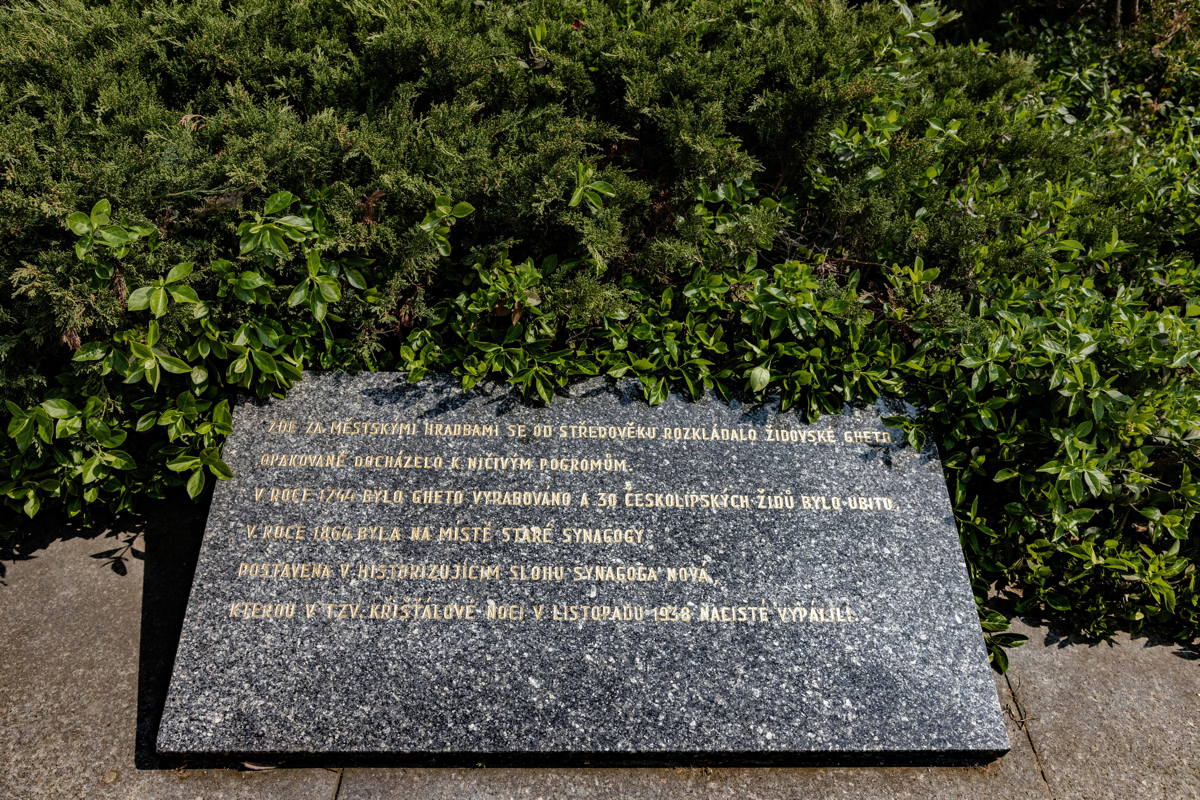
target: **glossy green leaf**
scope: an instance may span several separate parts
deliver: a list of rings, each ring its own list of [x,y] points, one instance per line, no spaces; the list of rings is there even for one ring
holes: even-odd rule
[[[111,208],[111,202],[107,199],[102,199],[95,203],[90,212],[90,221],[93,227],[100,227],[108,224],[110,220]]]
[[[127,299],[127,306],[130,311],[143,310],[149,308],[151,296],[156,287],[147,286],[138,288],[130,293]]]
[[[61,419],[79,414],[79,410],[73,404],[63,398],[46,399],[41,406],[51,418]]]
[[[80,236],[86,235],[92,231],[92,224],[91,219],[88,215],[81,212],[74,212],[68,216],[67,221],[68,228],[74,233]]]
[[[166,289],[162,287],[155,287],[150,290],[148,301],[149,308],[156,317],[161,317],[166,313],[168,306],[168,294]]]
[[[295,196],[286,191],[281,191],[273,194],[267,199],[264,208],[264,214],[270,215],[279,213],[287,208],[296,201]]]
[[[771,373],[768,367],[761,365],[752,369],[749,375],[749,380],[751,389],[756,392],[760,392],[769,384],[771,377]]]
[[[180,262],[170,269],[164,281],[168,284],[175,283],[189,276],[193,269],[193,262]]]
[[[268,353],[257,350],[251,350],[250,354],[256,366],[266,374],[275,374],[278,370],[275,359]]]

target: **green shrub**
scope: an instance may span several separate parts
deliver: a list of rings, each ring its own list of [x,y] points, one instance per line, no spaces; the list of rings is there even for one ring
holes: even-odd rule
[[[280,393],[306,368],[393,369],[505,380],[544,400],[583,375],[637,376],[650,403],[667,393],[777,394],[810,418],[883,393],[902,395],[926,410],[909,435],[939,442],[985,627],[1004,629],[996,612],[1053,613],[1094,634],[1153,627],[1185,639],[1200,635],[1196,556],[1199,307],[1196,112],[1184,104],[1196,77],[1188,43],[1172,38],[1159,47],[1166,59],[1109,58],[1105,36],[1046,28],[1011,32],[1010,45],[1038,49],[1038,61],[980,43],[939,46],[933,32],[948,18],[932,6],[695,2],[657,3],[273,3],[11,4],[0,14],[10,35],[0,46],[2,222],[0,378],[10,414],[1,492],[13,510],[123,508],[183,486],[195,497],[210,476],[227,477],[219,452],[235,392]]]

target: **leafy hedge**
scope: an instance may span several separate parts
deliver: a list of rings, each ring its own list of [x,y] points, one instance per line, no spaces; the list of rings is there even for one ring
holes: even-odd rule
[[[1040,61],[980,42],[948,46],[933,35],[950,16],[935,7],[801,3],[432,2],[22,3],[0,10],[7,37],[0,45],[0,226],[0,380],[10,416],[0,493],[14,511],[121,509],[183,487],[194,496],[228,471],[218,456],[236,392],[280,393],[306,368],[454,371],[467,386],[483,378],[504,379],[545,400],[581,375],[637,375],[651,403],[669,391],[776,394],[811,418],[881,393],[901,394],[926,410],[909,435],[939,441],[985,627],[1001,631],[1010,612],[1053,613],[1094,634],[1152,627],[1186,640],[1200,635],[1197,559],[1200,309],[1196,112],[1185,104],[1200,69],[1185,36],[1163,34],[1164,17],[1150,15],[1132,35],[1161,55],[1110,57],[1113,41],[1088,29],[1011,29],[1003,43],[1040,52]]]

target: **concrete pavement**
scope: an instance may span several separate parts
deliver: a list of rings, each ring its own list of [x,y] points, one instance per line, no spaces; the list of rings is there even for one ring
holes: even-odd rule
[[[5,563],[0,596],[0,798],[15,800],[219,800],[239,798],[286,798],[290,800],[435,800],[569,798],[611,799],[722,798],[777,800],[796,798],[1028,798],[1062,800],[1136,797],[1140,800],[1200,798],[1200,662],[1194,649],[1121,636],[1112,644],[1084,644],[1061,639],[1043,628],[1019,626],[1032,642],[1012,652],[1009,676],[996,677],[1014,749],[1005,758],[984,767],[838,769],[309,769],[247,771],[173,769],[146,751],[154,733],[143,712],[139,730],[139,643],[142,639],[143,707],[165,692],[165,678],[146,666],[168,658],[172,619],[182,606],[143,616],[143,538],[111,535],[45,542]],[[148,604],[180,604],[190,570],[188,537],[198,523],[191,517],[173,531],[159,522],[152,526],[151,557],[162,541],[145,594]],[[139,763],[160,769],[135,770],[135,749]]]

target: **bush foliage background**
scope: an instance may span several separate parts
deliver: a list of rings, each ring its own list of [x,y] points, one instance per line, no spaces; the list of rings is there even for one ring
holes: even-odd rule
[[[7,37],[0,44],[0,388],[9,413],[0,491],[13,515],[133,508],[142,500],[228,476],[218,453],[236,392],[279,393],[306,368],[454,371],[467,386],[483,378],[506,380],[543,399],[584,374],[637,375],[652,403],[669,391],[776,394],[811,418],[881,393],[902,395],[926,410],[910,435],[939,441],[985,627],[1001,631],[1011,612],[1050,613],[1094,634],[1150,627],[1185,640],[1200,636],[1197,560],[1200,313],[1197,116],[1189,102],[1200,85],[1191,3],[1144,3],[1132,28],[1074,10],[1068,26],[1022,20],[976,32],[960,20],[938,41],[954,13],[937,7],[834,2],[325,2],[16,2],[0,11]]]

